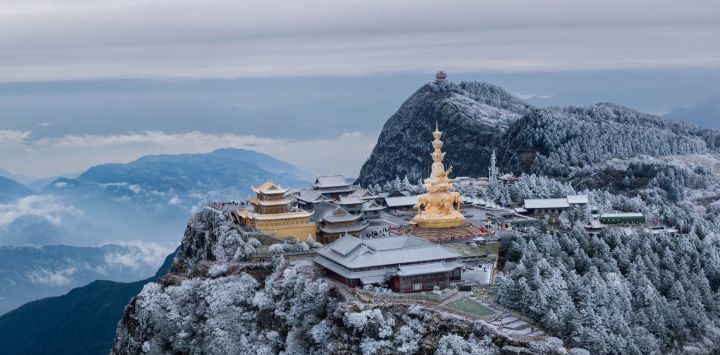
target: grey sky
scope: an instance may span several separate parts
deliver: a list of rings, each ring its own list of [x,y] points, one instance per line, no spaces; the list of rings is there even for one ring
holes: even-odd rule
[[[449,72],[451,80],[483,80],[495,83],[536,105],[579,104],[612,101],[654,113],[693,103],[716,92],[720,73],[720,6],[716,0],[671,1],[667,0],[609,1],[570,0],[424,1],[365,1],[109,0],[0,1],[0,82],[10,82],[0,85],[0,168],[40,177],[79,171],[101,162],[126,162],[148,153],[202,152],[229,145],[260,150],[319,173],[338,172],[355,175],[368,155],[383,123],[410,94],[441,68]]]
[[[373,73],[424,72],[440,67],[450,71],[518,71],[600,69],[696,66],[719,66],[720,59],[720,5],[712,0],[677,1],[661,0],[618,1],[561,0],[447,1],[292,1],[180,0],[136,1],[91,0],[17,1],[0,1],[0,54],[0,80],[11,81],[57,79],[142,77],[224,77],[310,75],[359,75]]]

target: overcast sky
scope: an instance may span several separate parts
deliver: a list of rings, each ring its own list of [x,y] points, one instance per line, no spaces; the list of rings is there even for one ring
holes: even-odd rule
[[[2,0],[0,8],[0,80],[28,80],[159,76],[202,77],[301,75],[357,75],[375,73],[432,71],[440,66],[449,71],[521,71],[680,66],[718,66],[720,59],[720,7],[716,0],[603,0],[402,1],[332,0],[299,1],[177,0],[22,0]]]
[[[452,73],[522,73],[644,69],[670,70],[703,68],[710,71],[720,69],[720,7],[717,0],[672,1],[668,0],[606,1],[589,0],[405,1],[345,1],[131,0],[0,0],[0,82],[102,79],[233,78],[307,76],[362,76],[431,73],[441,68]],[[115,121],[99,121],[106,131],[87,131],[93,123],[73,124],[69,118],[53,119],[53,111],[37,112],[24,123],[0,112],[0,147],[7,158],[0,160],[0,167],[38,176],[52,175],[104,161],[125,161],[143,154],[159,152],[202,151],[224,144],[251,143],[297,164],[317,146],[340,153],[327,157],[324,171],[337,159],[340,172],[356,173],[373,144],[378,125],[392,110],[382,111],[383,116],[373,119],[373,133],[354,127],[333,127],[328,137],[290,137],[263,132],[244,132],[236,130],[223,136],[226,124],[186,127],[135,112],[147,125],[120,126],[110,107],[107,114]],[[239,99],[237,108],[250,112],[258,109]],[[72,102],[79,107],[92,104],[91,99]],[[50,164],[65,158],[75,164]],[[96,147],[96,152],[82,150],[81,146]],[[19,101],[33,109],[33,100]],[[199,139],[209,133],[213,143]],[[402,102],[393,95],[393,108]],[[190,137],[194,145],[180,143]],[[342,155],[354,154],[351,161]]]

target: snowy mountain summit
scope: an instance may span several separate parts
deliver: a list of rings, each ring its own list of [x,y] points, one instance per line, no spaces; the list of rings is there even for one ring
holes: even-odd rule
[[[567,353],[561,341],[555,338],[533,341],[515,339],[498,333],[487,323],[445,313],[431,306],[378,302],[363,303],[346,301],[348,289],[341,291],[329,280],[305,271],[306,263],[278,260],[268,263],[251,262],[252,256],[260,245],[258,240],[242,233],[232,224],[227,212],[207,206],[191,219],[170,272],[157,282],[148,283],[125,309],[125,313],[117,328],[112,354],[271,354],[275,353],[296,354],[356,354],[423,353],[458,354],[500,354]]]
[[[491,151],[497,150],[499,168],[505,172],[536,174],[554,177],[575,179],[588,174],[588,169],[615,159],[632,159],[644,156],[661,157],[681,155],[720,154],[720,131],[669,120],[610,103],[601,103],[585,107],[559,107],[535,108],[496,86],[482,82],[440,83],[435,82],[424,85],[404,102],[395,114],[387,120],[370,157],[362,167],[358,183],[367,186],[407,176],[413,183],[428,174],[431,162],[429,158],[432,148],[427,142],[431,141],[431,133],[437,123],[443,134],[446,165],[453,167],[454,176],[486,177]],[[607,187],[606,184],[586,184],[588,188]]]
[[[497,86],[481,82],[441,83],[433,82],[423,86],[404,102],[396,113],[388,119],[384,126],[372,155],[362,168],[358,183],[365,185],[391,180],[397,176],[407,176],[413,181],[427,175],[431,162],[428,158],[432,147],[426,143],[432,141],[431,133],[437,123],[444,134],[444,151],[453,152],[446,157],[446,164],[453,167],[456,175],[462,176],[468,174],[474,175],[480,171],[487,171],[487,162],[499,139],[511,124],[530,111],[532,107]]]

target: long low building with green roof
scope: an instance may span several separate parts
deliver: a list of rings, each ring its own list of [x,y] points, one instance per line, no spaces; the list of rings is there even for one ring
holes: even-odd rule
[[[601,214],[599,218],[600,223],[607,225],[644,225],[646,221],[644,214],[640,213],[607,213],[605,214]]]

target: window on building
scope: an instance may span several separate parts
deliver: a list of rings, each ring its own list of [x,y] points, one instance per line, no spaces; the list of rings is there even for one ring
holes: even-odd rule
[[[414,291],[418,291],[422,290],[422,283],[414,283],[412,288],[413,290]]]

